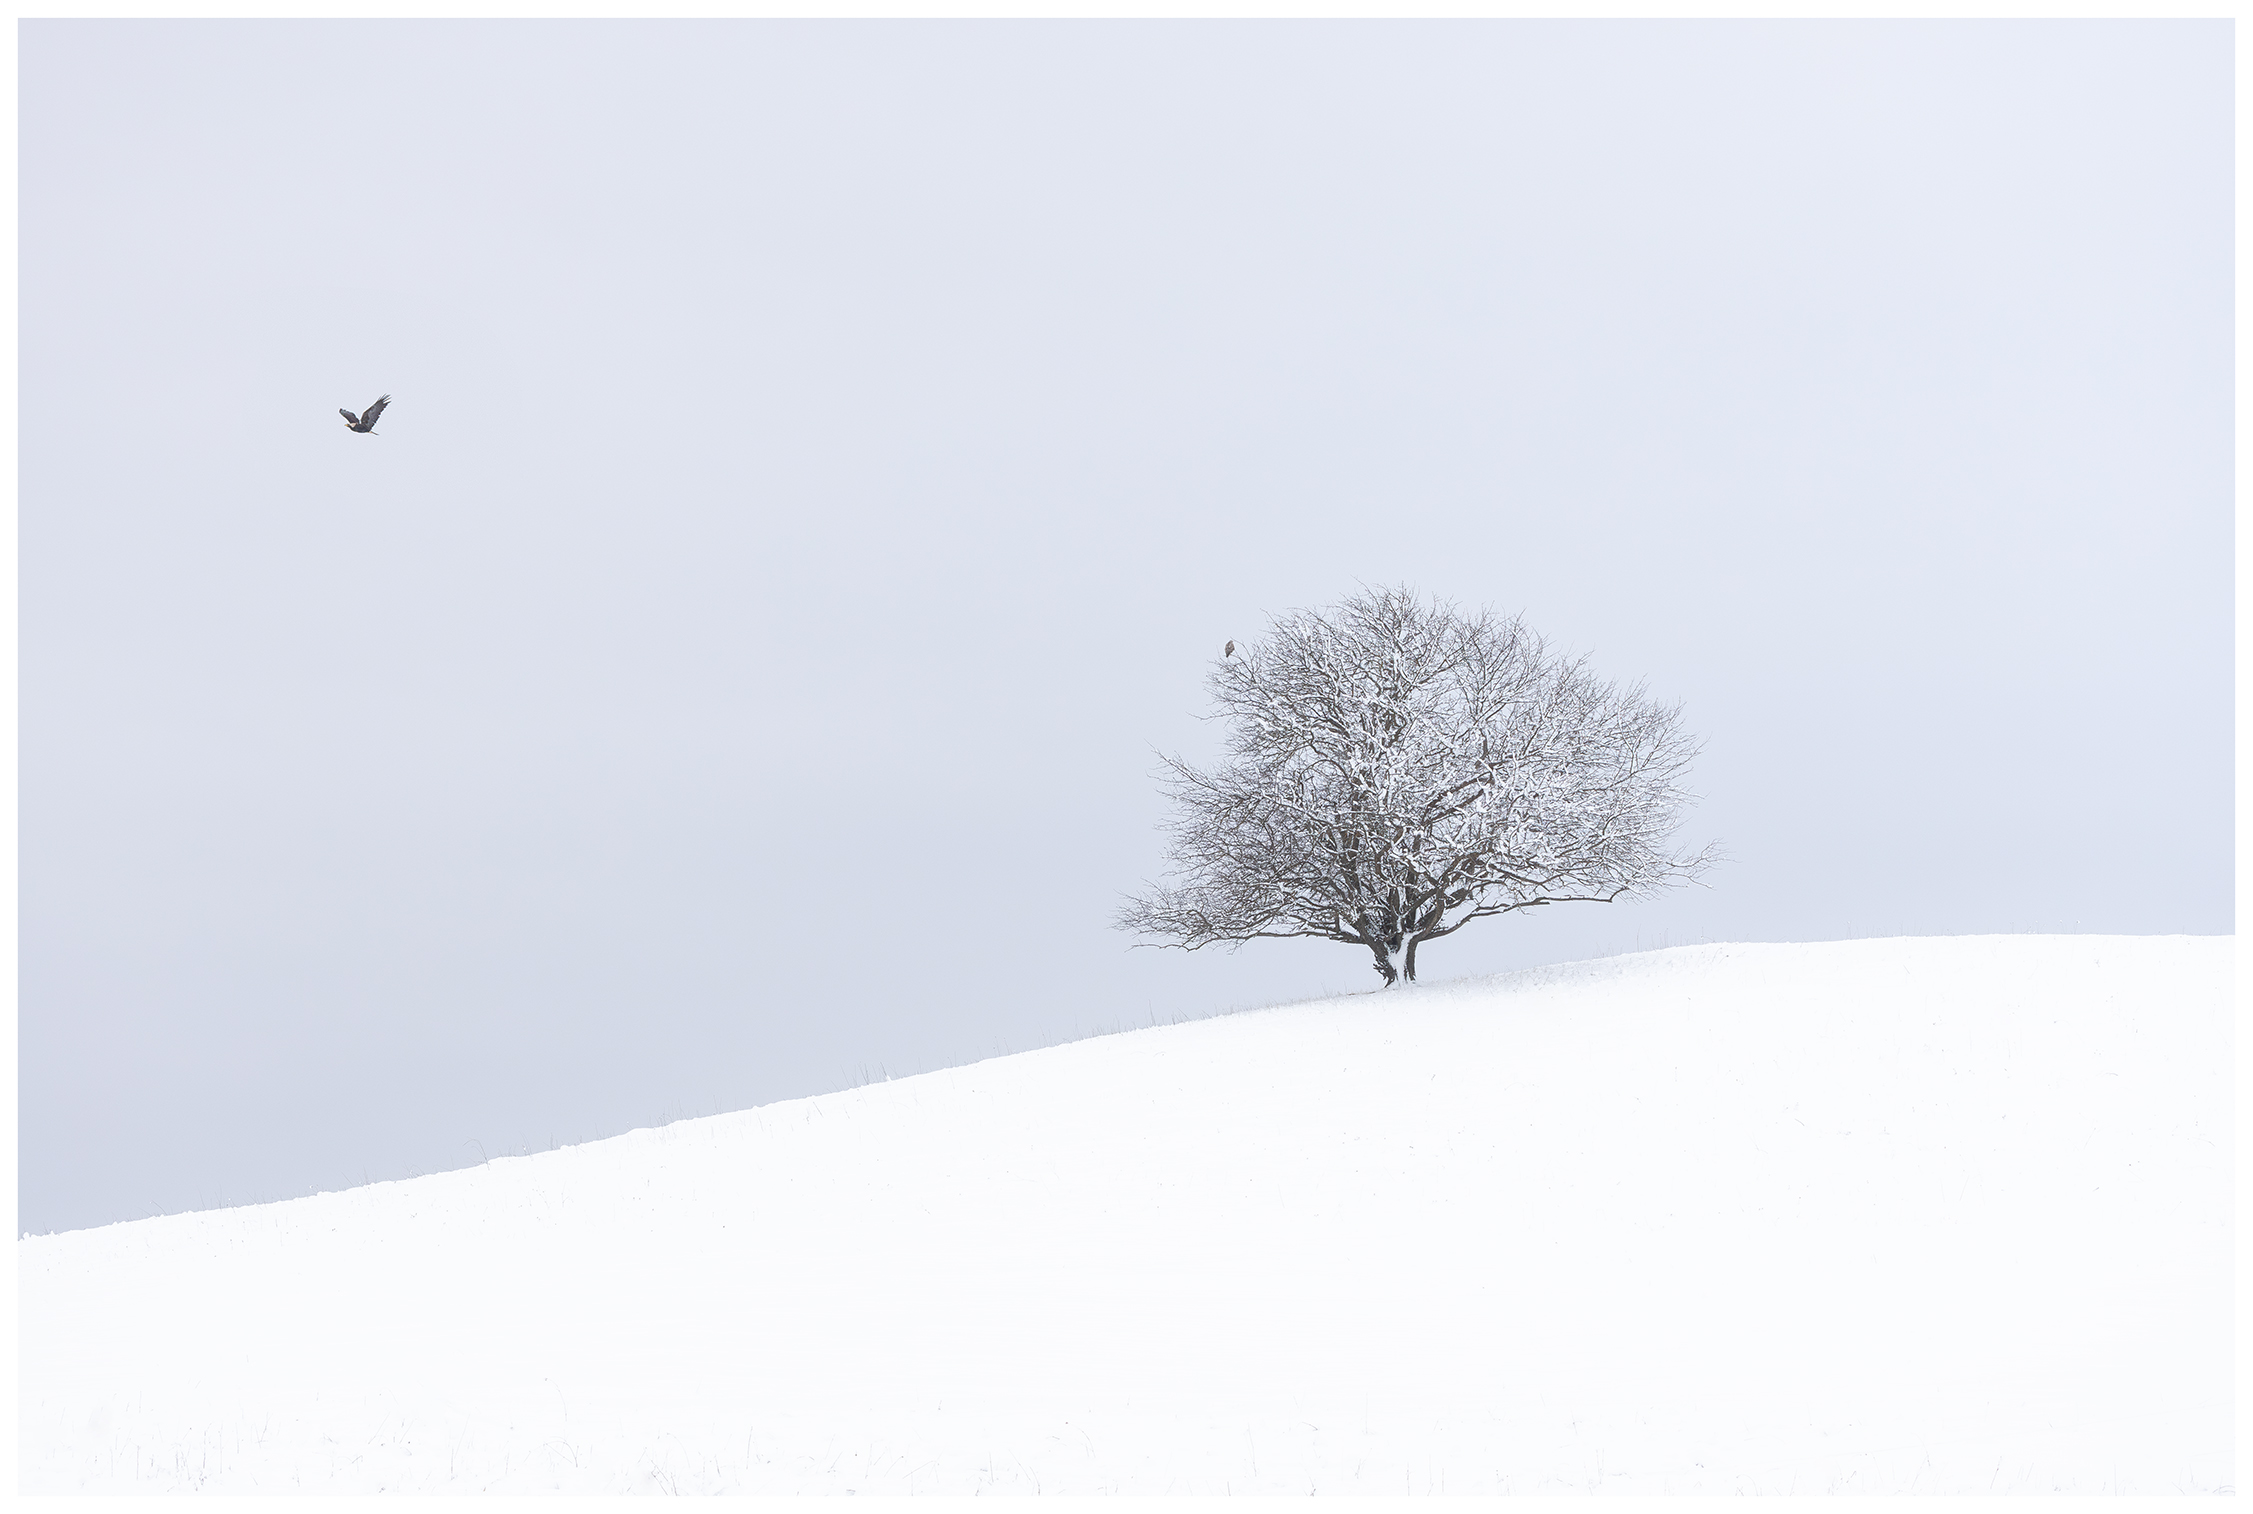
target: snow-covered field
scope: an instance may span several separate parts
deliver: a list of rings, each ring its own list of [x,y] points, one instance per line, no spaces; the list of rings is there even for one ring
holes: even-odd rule
[[[20,1241],[21,1490],[1247,1492],[2217,1491],[2233,1484],[2231,939],[1987,937],[1685,948],[1137,1031],[465,1170],[271,1205],[150,1220]]]

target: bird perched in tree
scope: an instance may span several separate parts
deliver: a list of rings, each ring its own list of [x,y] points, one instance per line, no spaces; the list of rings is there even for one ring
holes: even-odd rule
[[[1224,658],[1232,656],[1234,648],[1233,640],[1229,640],[1224,647]]]
[[[356,416],[348,410],[340,409],[339,413],[353,432],[371,433],[378,418],[390,401],[390,396],[386,394],[368,407],[364,414]]]

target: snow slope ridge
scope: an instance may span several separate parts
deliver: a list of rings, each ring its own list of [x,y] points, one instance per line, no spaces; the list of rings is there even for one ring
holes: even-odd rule
[[[20,1241],[21,1490],[898,1492],[2216,1491],[2233,1485],[2231,939],[1973,937],[1685,948],[1136,1031],[454,1172],[257,1207],[169,1217]]]

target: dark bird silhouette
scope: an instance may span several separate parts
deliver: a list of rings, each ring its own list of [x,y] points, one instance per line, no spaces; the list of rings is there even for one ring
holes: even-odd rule
[[[387,393],[368,407],[364,414],[356,416],[351,411],[340,409],[340,413],[351,431],[362,433],[371,433],[378,418],[391,400]]]
[[[1234,648],[1234,642],[1231,640],[1226,643],[1224,650],[1224,658],[1232,656]]]

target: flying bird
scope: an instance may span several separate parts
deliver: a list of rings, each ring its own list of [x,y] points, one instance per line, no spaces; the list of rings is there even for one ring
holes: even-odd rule
[[[1232,656],[1234,648],[1233,640],[1229,640],[1224,647],[1224,658]]]
[[[371,433],[379,417],[390,401],[390,397],[387,393],[368,407],[364,414],[355,416],[352,412],[340,408],[339,412],[346,422],[350,430],[361,433]]]

